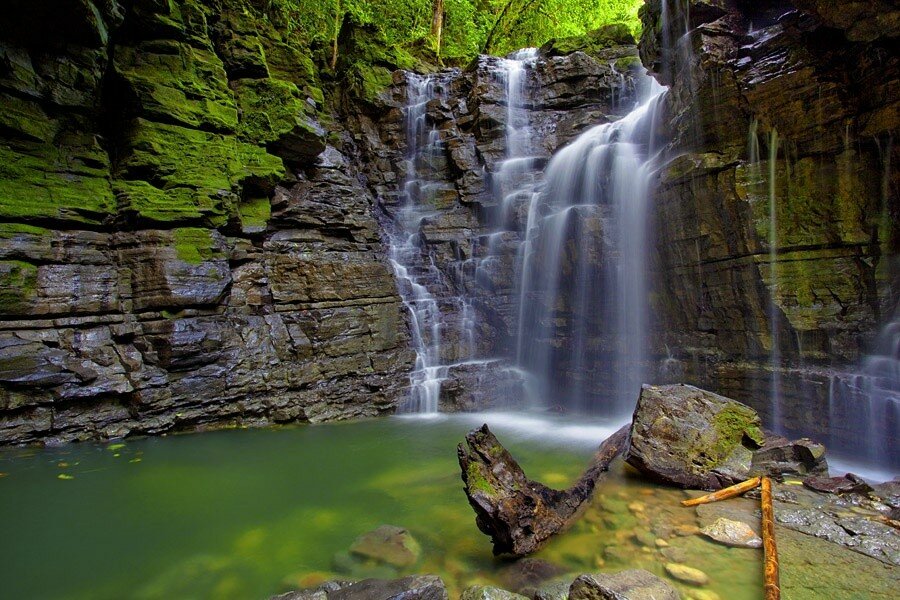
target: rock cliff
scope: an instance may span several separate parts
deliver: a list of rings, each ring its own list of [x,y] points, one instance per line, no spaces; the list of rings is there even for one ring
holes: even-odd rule
[[[642,59],[670,89],[668,104],[672,159],[661,172],[656,194],[655,308],[657,355],[666,357],[659,378],[694,382],[751,403],[772,423],[771,380],[776,377],[783,391],[781,420],[786,429],[817,435],[840,431],[847,415],[828,413],[830,369],[845,369],[869,350],[877,329],[894,313],[900,291],[900,204],[897,171],[898,150],[893,141],[900,126],[900,60],[893,49],[900,12],[892,3],[770,2],[650,0],[643,9]],[[665,34],[665,19],[676,34]]]
[[[204,423],[232,424],[345,418],[391,412],[403,394],[412,359],[403,309],[383,249],[371,197],[344,154],[340,127],[329,138],[318,121],[329,119],[319,75],[303,43],[266,10],[266,2],[78,0],[61,9],[52,2],[15,2],[5,9],[0,50],[0,443],[55,442],[192,428]]]

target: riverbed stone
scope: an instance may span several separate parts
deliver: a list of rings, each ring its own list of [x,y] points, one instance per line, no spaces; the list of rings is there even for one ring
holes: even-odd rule
[[[570,585],[569,600],[676,600],[680,598],[678,591],[668,583],[645,570],[634,569],[612,573],[602,573],[581,575]]]
[[[701,533],[705,536],[715,541],[723,544],[727,546],[750,548],[758,548],[762,547],[762,540],[746,523],[722,518],[718,518],[713,524],[701,529]]]
[[[709,576],[701,570],[683,564],[675,563],[667,563],[664,568],[668,574],[675,579],[685,584],[700,586],[706,585],[709,581]]]
[[[528,600],[527,597],[500,588],[488,586],[471,586],[463,591],[459,600]]]
[[[409,531],[403,528],[390,525],[383,525],[373,530],[361,535],[353,543],[349,549],[352,554],[401,568],[411,566],[419,560],[421,549],[419,544]]]

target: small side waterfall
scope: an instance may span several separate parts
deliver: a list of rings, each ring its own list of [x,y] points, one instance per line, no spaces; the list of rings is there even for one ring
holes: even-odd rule
[[[553,156],[546,170],[544,189],[534,196],[529,207],[521,267],[518,362],[537,379],[537,393],[545,405],[564,404],[567,408],[619,416],[632,409],[645,374],[648,313],[647,283],[648,205],[650,179],[655,165],[654,133],[665,89],[648,77],[644,102],[623,119],[591,128]]]
[[[775,431],[779,432],[782,427],[782,414],[781,399],[782,393],[781,370],[781,345],[779,325],[779,308],[777,303],[778,289],[778,260],[777,256],[778,244],[777,195],[777,164],[779,140],[777,130],[773,128],[770,133],[769,140],[768,176],[769,230],[768,240],[770,280],[769,320],[771,343],[771,351],[770,355],[772,373],[771,377],[770,400],[772,407],[772,425]]]
[[[900,470],[900,308],[882,330],[876,340],[872,353],[864,358],[859,371],[852,373],[836,373],[831,376],[829,388],[829,426],[838,448],[852,453],[857,459],[894,470]]]
[[[406,124],[407,143],[406,174],[394,226],[389,233],[389,258],[396,276],[401,296],[411,316],[411,336],[416,355],[415,369],[410,376],[411,390],[409,400],[400,409],[405,412],[431,413],[437,412],[441,385],[447,374],[442,341],[446,325],[441,307],[434,290],[443,286],[443,276],[429,255],[423,251],[420,225],[433,209],[428,202],[444,184],[440,181],[429,178],[428,163],[432,158],[442,156],[444,152],[439,132],[429,124],[426,115],[428,103],[442,94],[446,85],[446,75],[421,76],[410,72],[407,91]]]

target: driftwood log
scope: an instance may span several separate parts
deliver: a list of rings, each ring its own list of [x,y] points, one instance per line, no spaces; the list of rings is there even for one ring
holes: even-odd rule
[[[625,426],[603,442],[586,470],[572,487],[561,491],[552,489],[538,482],[529,480],[520,466],[486,426],[468,433],[464,442],[458,445],[458,457],[467,496],[476,514],[476,524],[480,530],[491,537],[494,555],[507,554],[517,556],[524,556],[537,550],[552,536],[566,529],[580,514],[580,510],[586,501],[590,499],[597,483],[608,470],[610,464],[626,447],[630,426]]]

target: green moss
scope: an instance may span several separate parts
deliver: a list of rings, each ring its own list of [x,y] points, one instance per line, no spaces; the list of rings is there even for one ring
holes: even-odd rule
[[[37,267],[29,263],[21,261],[0,261],[0,314],[22,314],[26,312],[36,294],[37,276]]]
[[[227,77],[222,62],[211,49],[196,48],[173,40],[156,40],[143,43],[136,47],[117,47],[114,62],[117,74],[124,80],[140,103],[143,114],[154,119],[169,122],[173,120],[188,126],[230,132],[237,126],[238,115],[233,96],[227,85]]]
[[[50,219],[89,223],[102,223],[115,212],[115,200],[110,186],[107,157],[91,138],[84,146],[40,144],[23,144],[14,150],[9,146],[0,144],[0,218],[19,220]]]
[[[48,235],[52,232],[47,229],[29,225],[14,223],[0,223],[0,238],[7,239],[13,238],[20,235],[37,235],[41,236]]]
[[[470,462],[467,468],[467,485],[470,493],[481,492],[489,496],[495,495],[496,491],[482,473],[479,464],[475,462]]]
[[[116,186],[122,211],[156,222],[189,222],[215,227],[222,225],[236,212],[236,199],[243,183],[250,180],[256,189],[269,190],[285,175],[281,160],[257,146],[241,142],[234,137],[137,119],[129,136],[131,152],[121,163]]]
[[[265,144],[273,141],[297,127],[302,125],[307,106],[297,86],[289,82],[270,79],[248,79],[236,82],[235,89],[242,114],[241,122],[238,130],[241,138],[247,141]]]
[[[639,56],[626,56],[615,61],[615,68],[619,73],[631,70],[636,70],[642,68],[643,66]]]
[[[709,454],[716,463],[726,458],[738,444],[740,444],[745,435],[758,445],[762,445],[764,437],[759,425],[759,419],[755,412],[748,407],[735,403],[730,403],[715,415],[713,425],[716,435],[717,441]]]
[[[270,200],[265,196],[260,198],[251,198],[241,202],[238,208],[240,218],[243,230],[248,233],[252,233],[264,231],[271,216],[271,205]]]
[[[179,228],[172,231],[174,245],[178,259],[191,264],[198,264],[206,260],[222,257],[222,253],[216,249],[210,230],[201,228]]]
[[[565,55],[580,51],[590,54],[597,54],[606,49],[621,45],[635,45],[635,39],[629,26],[621,23],[614,23],[599,28],[584,35],[555,39],[550,41],[541,48],[547,53],[554,55]]]

